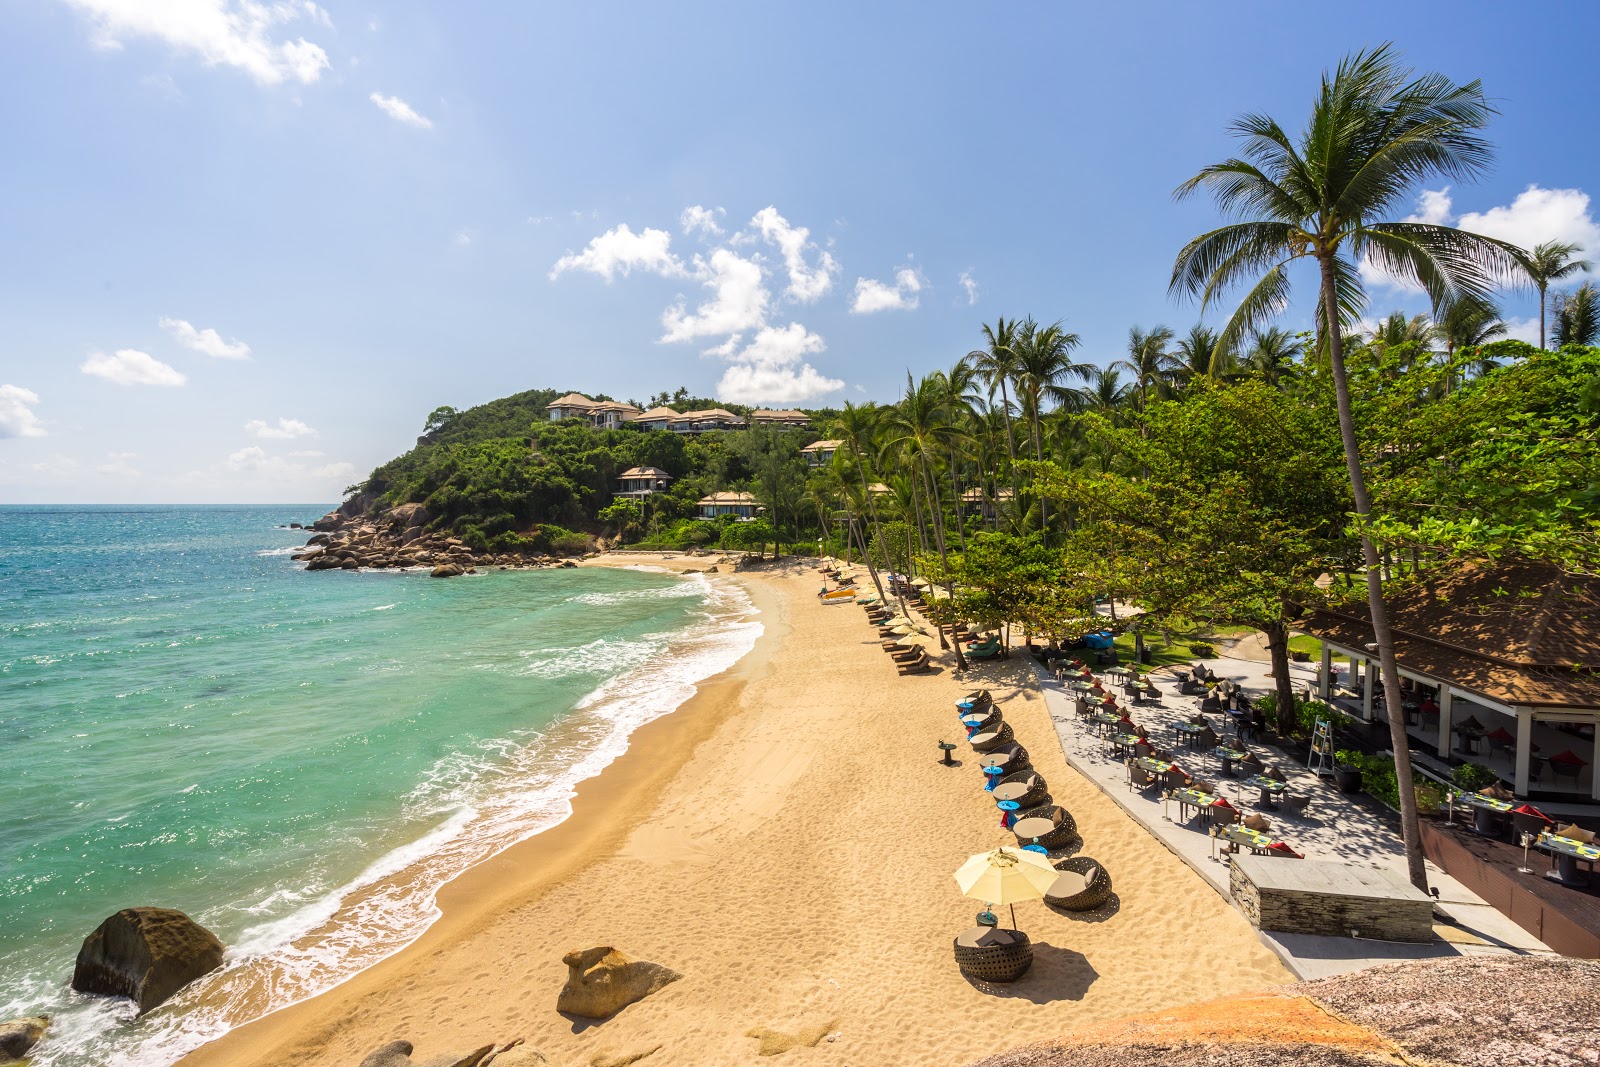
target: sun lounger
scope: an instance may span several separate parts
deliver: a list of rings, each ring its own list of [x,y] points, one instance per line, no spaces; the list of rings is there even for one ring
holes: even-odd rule
[[[897,673],[902,675],[918,673],[927,673],[930,669],[930,665],[924,651],[920,657],[897,665]]]

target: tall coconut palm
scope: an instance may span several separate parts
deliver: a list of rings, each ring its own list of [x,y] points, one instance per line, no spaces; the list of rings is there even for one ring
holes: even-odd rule
[[[887,545],[869,484],[868,466],[876,445],[876,431],[880,414],[874,405],[859,407],[846,400],[831,429],[844,448],[835,452],[835,461],[839,462],[839,453],[844,452],[849,463],[854,466],[863,499],[873,527],[874,536],[887,554]],[[867,563],[880,603],[888,603],[880,578],[868,554]]]
[[[1130,329],[1126,358],[1115,361],[1111,367],[1119,371],[1126,371],[1131,380],[1129,387],[1136,404],[1141,410],[1170,383],[1180,367],[1180,362],[1168,349],[1175,334],[1170,328],[1159,325],[1148,331],[1136,326]]]
[[[1567,345],[1594,345],[1600,342],[1600,292],[1594,283],[1588,282],[1569,293],[1558,295],[1554,303],[1555,323],[1552,332],[1552,340],[1557,348]]]
[[[1236,372],[1237,364],[1232,343],[1225,343],[1220,333],[1201,324],[1197,324],[1190,329],[1188,335],[1177,343],[1176,359],[1178,363],[1175,376],[1185,384],[1201,378],[1222,379]]]
[[[1095,367],[1090,371],[1087,384],[1079,390],[1082,397],[1080,404],[1081,410],[1101,414],[1115,421],[1120,419],[1122,411],[1130,401],[1132,389],[1122,381],[1120,370],[1115,366],[1105,368]]]
[[[1250,343],[1243,360],[1244,368],[1249,372],[1258,374],[1269,384],[1277,386],[1295,373],[1294,360],[1303,353],[1304,345],[1300,337],[1278,327],[1269,327],[1252,332]]]
[[[1369,345],[1384,348],[1398,347],[1407,343],[1415,343],[1425,348],[1435,340],[1436,334],[1434,323],[1427,314],[1418,314],[1408,318],[1400,311],[1394,311],[1377,325],[1364,342]]]
[[[1539,294],[1540,321],[1539,346],[1543,350],[1546,346],[1546,296],[1549,285],[1591,268],[1589,261],[1574,258],[1581,246],[1573,243],[1551,241],[1538,244],[1519,262],[1522,270],[1532,282]]]
[[[1317,265],[1320,284],[1319,310],[1361,540],[1371,621],[1379,650],[1410,878],[1420,888],[1426,883],[1393,633],[1383,595],[1381,557],[1368,531],[1372,514],[1344,360],[1344,332],[1366,303],[1358,269],[1364,259],[1391,276],[1419,285],[1441,310],[1466,297],[1485,296],[1493,278],[1508,276],[1521,260],[1521,251],[1504,242],[1428,222],[1378,221],[1404,206],[1422,181],[1466,181],[1486,171],[1493,154],[1481,131],[1494,113],[1478,82],[1458,85],[1439,73],[1414,76],[1389,44],[1347,56],[1330,75],[1326,72],[1303,132],[1293,138],[1272,118],[1257,113],[1236,119],[1231,131],[1244,141],[1242,157],[1208,166],[1176,189],[1180,199],[1205,189],[1235,221],[1194,238],[1178,253],[1171,280],[1172,292],[1200,298],[1204,307],[1240,283],[1253,281],[1224,333],[1240,337],[1284,308],[1290,293],[1288,268],[1300,259]]]
[[[1017,347],[1016,383],[1019,400],[1030,419],[1036,461],[1042,462],[1041,405],[1047,399],[1057,403],[1071,396],[1071,389],[1064,384],[1069,379],[1084,380],[1090,372],[1090,365],[1075,363],[1070,353],[1082,343],[1078,334],[1065,331],[1060,322],[1041,327],[1030,318],[1020,327]],[[1040,523],[1042,540],[1048,545],[1048,505],[1040,498]]]
[[[957,446],[957,442],[971,437],[976,413],[983,406],[983,398],[977,391],[980,375],[969,359],[964,357],[956,362],[948,371],[941,372],[937,375],[941,388],[941,401],[951,425],[959,431],[959,435],[948,437],[946,458],[954,501],[957,509],[957,531],[961,550],[966,551],[964,523],[960,521],[961,488],[960,461],[963,449]]]
[[[1015,465],[1015,447],[1011,408],[1008,391],[1016,371],[1016,344],[1021,323],[1017,319],[1008,320],[998,316],[993,327],[985,324],[981,328],[985,341],[985,347],[969,352],[967,358],[976,372],[987,384],[991,399],[995,390],[999,390],[1002,402],[1000,408],[1004,421],[1008,458],[1011,464],[1012,489],[1017,492]]]
[[[1434,329],[1436,339],[1444,343],[1446,358],[1453,361],[1458,352],[1476,349],[1507,334],[1507,328],[1493,302],[1486,299],[1468,298],[1458,301],[1441,315]],[[1496,360],[1478,357],[1469,362],[1468,370],[1475,375],[1482,374],[1497,366]],[[1446,382],[1446,389],[1452,389],[1456,385],[1451,371],[1452,380]]]

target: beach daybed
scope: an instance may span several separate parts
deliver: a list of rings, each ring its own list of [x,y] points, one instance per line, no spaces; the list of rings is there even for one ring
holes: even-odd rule
[[[1053,907],[1073,911],[1090,911],[1106,903],[1112,891],[1112,881],[1105,867],[1094,859],[1084,856],[1076,856],[1053,862],[1056,870],[1075,876],[1071,878],[1063,877],[1045,893],[1045,903]]]
[[[919,657],[911,660],[897,663],[897,673],[901,675],[924,673],[930,671],[930,664],[925,652],[919,649]]]
[[[979,926],[968,930],[954,939],[954,956],[961,974],[970,980],[980,982],[1012,982],[1020,978],[1028,971],[1033,961],[1033,947],[1027,935],[1018,930],[1002,930],[995,927]]]

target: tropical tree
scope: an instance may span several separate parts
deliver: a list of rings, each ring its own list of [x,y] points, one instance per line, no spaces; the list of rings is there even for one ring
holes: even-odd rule
[[[1546,294],[1551,283],[1560,281],[1575,274],[1589,269],[1591,265],[1588,261],[1575,258],[1580,246],[1573,243],[1551,241],[1538,244],[1518,262],[1522,270],[1529,278],[1539,293],[1540,319],[1539,348],[1546,348]]]
[[[1177,377],[1188,384],[1203,378],[1224,378],[1236,369],[1232,346],[1223,346],[1219,332],[1197,323],[1190,330],[1187,336],[1177,343]]]
[[[998,388],[1001,396],[1000,410],[1004,421],[1008,458],[1014,469],[1015,447],[1011,405],[1008,392],[1009,386],[1016,373],[1017,360],[1016,349],[1021,323],[1017,319],[1008,320],[999,316],[992,327],[986,324],[981,327],[986,346],[969,352],[967,358],[976,372],[987,384],[990,398]],[[1013,491],[1019,491],[1013,470]]]
[[[1084,380],[1091,370],[1088,365],[1074,362],[1070,353],[1082,343],[1079,335],[1064,330],[1060,322],[1041,327],[1030,318],[1021,327],[1016,348],[1016,382],[1019,399],[1031,422],[1035,461],[1042,461],[1041,406],[1047,398],[1056,403],[1072,399],[1073,391],[1063,383],[1069,379]],[[1040,525],[1044,543],[1048,544],[1048,514],[1041,499]]]
[[[1266,327],[1252,332],[1250,344],[1244,356],[1243,365],[1246,371],[1257,374],[1268,384],[1278,386],[1295,373],[1295,360],[1303,354],[1304,346],[1303,338],[1278,327]]]
[[[843,408],[834,421],[831,431],[842,444],[835,454],[836,463],[843,452],[847,460],[854,468],[876,539],[883,545],[883,532],[868,479],[870,458],[875,450],[875,439],[879,412],[873,404],[859,407],[846,400]],[[869,555],[869,568],[880,603],[888,603],[879,575],[871,564]]]
[[[1180,367],[1180,361],[1167,349],[1175,335],[1170,328],[1159,325],[1148,331],[1136,326],[1130,329],[1126,358],[1114,362],[1111,367],[1119,371],[1126,371],[1133,381],[1129,387],[1137,405],[1142,409],[1170,382]]]
[[[1554,303],[1555,323],[1551,338],[1558,349],[1568,345],[1588,346],[1600,343],[1600,291],[1593,282],[1587,282],[1569,293],[1558,295]]]
[[[1086,385],[1079,390],[1080,396],[1079,407],[1085,412],[1096,412],[1115,420],[1120,417],[1121,410],[1131,401],[1132,389],[1122,381],[1120,370],[1115,366],[1105,368],[1095,367],[1090,370]]]
[[[1369,528],[1372,514],[1344,360],[1344,332],[1366,303],[1358,268],[1365,260],[1389,275],[1420,286],[1441,310],[1468,296],[1486,296],[1492,278],[1510,275],[1522,253],[1505,242],[1429,222],[1380,221],[1407,202],[1420,182],[1431,180],[1467,181],[1486,171],[1494,153],[1481,131],[1494,112],[1477,81],[1460,86],[1439,73],[1412,76],[1390,44],[1347,56],[1331,74],[1325,72],[1309,118],[1298,137],[1264,114],[1241,116],[1230,128],[1243,142],[1242,156],[1206,167],[1176,190],[1178,198],[1209,190],[1221,211],[1237,220],[1192,239],[1177,255],[1170,284],[1174,293],[1200,298],[1204,308],[1241,283],[1254,280],[1222,334],[1240,337],[1280,312],[1290,295],[1289,266],[1302,259],[1315,263],[1320,280],[1319,319],[1326,338],[1343,446],[1362,549],[1369,607],[1384,683],[1410,877],[1421,888],[1426,882],[1393,634],[1383,596],[1381,558]]]

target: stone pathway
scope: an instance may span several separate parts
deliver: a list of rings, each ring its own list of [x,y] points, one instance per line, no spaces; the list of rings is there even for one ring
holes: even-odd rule
[[[1434,943],[1423,945],[1259,931],[1259,936],[1301,980],[1326,977],[1389,962],[1460,955],[1551,954],[1547,947],[1430,862],[1428,880],[1438,893],[1436,912],[1448,916],[1450,923],[1436,923]],[[1036,672],[1068,764],[1095,783],[1143,827],[1200,874],[1216,890],[1228,898],[1229,863],[1200,819],[1181,824],[1179,805],[1162,801],[1157,790],[1141,793],[1130,787],[1125,762],[1106,750],[1100,737],[1073,713],[1073,694],[1041,667]],[[1379,819],[1272,746],[1249,745],[1267,764],[1276,764],[1286,772],[1291,792],[1312,798],[1304,817],[1289,817],[1272,810],[1261,812],[1272,822],[1271,837],[1285,841],[1306,858],[1388,868],[1405,877],[1405,856],[1398,837]],[[1172,723],[1186,720],[1198,710],[1198,697],[1180,695],[1172,670],[1162,668],[1153,675],[1161,696],[1127,709],[1158,747],[1172,749],[1186,771],[1214,782],[1231,803],[1248,813],[1257,809],[1255,793],[1221,774],[1221,761],[1209,752],[1192,752],[1173,741]],[[1269,663],[1221,657],[1203,662],[1220,677],[1236,681],[1253,697],[1273,689]],[[1316,677],[1313,666],[1291,664],[1297,690]]]

